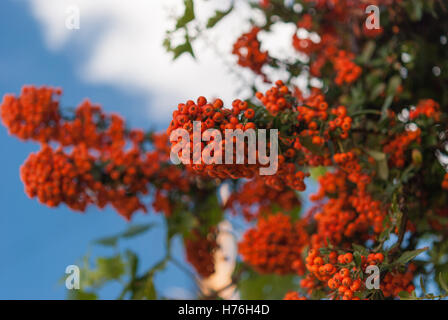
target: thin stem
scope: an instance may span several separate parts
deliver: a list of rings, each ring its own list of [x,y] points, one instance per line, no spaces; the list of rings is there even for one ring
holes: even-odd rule
[[[401,223],[397,242],[396,243],[389,253],[391,255],[397,252],[400,248],[403,241],[406,230],[407,223],[408,221],[408,217],[407,208],[406,208],[404,196],[402,196],[401,195],[399,204],[400,210],[402,213]]]
[[[381,111],[377,110],[367,109],[365,110],[359,111],[354,113],[350,115],[352,118],[358,116],[368,114],[380,115],[382,114]]]
[[[198,279],[196,275],[190,270],[183,265],[182,264],[182,263],[175,258],[174,257],[170,257],[169,260],[171,262],[178,268],[189,276],[196,280],[197,282],[198,280]]]

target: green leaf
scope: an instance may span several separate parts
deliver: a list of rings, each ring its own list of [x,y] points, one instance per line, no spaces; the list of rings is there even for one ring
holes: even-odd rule
[[[402,80],[400,76],[399,75],[395,75],[389,79],[387,90],[387,95],[390,96],[395,96],[397,92],[397,90],[402,83]]]
[[[411,19],[411,20],[416,21],[417,21],[421,20],[423,13],[423,2],[420,0],[412,0],[406,2],[406,8]]]
[[[324,166],[319,166],[310,169],[311,178],[315,180],[322,176],[327,172],[327,168]]]
[[[299,288],[298,284],[293,280],[297,277],[288,275],[284,276],[274,275],[261,275],[251,270],[250,270],[243,273],[242,279],[237,284],[242,299],[247,300],[265,300],[263,299],[275,300],[282,299],[286,292],[291,291],[297,291]]]
[[[411,295],[406,291],[403,291],[399,292],[398,296],[399,296],[401,300],[412,300]]]
[[[393,95],[388,95],[390,96],[387,96],[382,107],[381,114],[381,120],[383,120],[387,118],[388,114],[389,107],[391,106],[393,101],[394,97]]]
[[[408,251],[404,252],[394,263],[396,265],[406,264],[407,263],[425,251],[428,250],[428,247],[425,247],[425,248]]]
[[[389,175],[389,170],[386,155],[385,153],[378,151],[370,150],[366,149],[366,151],[370,156],[376,160],[377,164],[377,170],[379,178],[383,180],[387,180]]]
[[[155,226],[154,222],[148,224],[134,225],[129,226],[127,230],[122,233],[112,236],[101,238],[92,242],[95,244],[104,246],[115,247],[117,244],[120,238],[131,238],[139,235],[147,231]]]
[[[386,99],[382,107],[382,113],[381,120],[383,120],[387,118],[387,112],[392,103],[395,96],[397,92],[398,87],[402,84],[402,80],[400,76],[396,75],[392,77],[389,80],[387,87]]]
[[[215,226],[222,221],[223,217],[223,211],[219,203],[218,197],[214,194],[212,194],[199,205],[195,210],[199,215],[202,222],[201,229],[203,226],[203,231],[208,232],[209,228]]]
[[[131,238],[139,235],[144,233],[154,227],[156,225],[153,223],[148,223],[150,224],[132,225],[124,232],[120,235],[124,238]]]
[[[359,267],[361,266],[362,260],[360,252],[356,251],[353,256],[354,256],[355,265]]]
[[[193,0],[184,0],[185,10],[183,16],[181,17],[177,20],[176,29],[182,28],[184,27],[195,18],[194,9],[194,4]]]
[[[131,298],[135,300],[140,300],[144,299],[151,300],[156,300],[157,298],[157,293],[154,284],[152,275],[150,275],[143,279],[142,285],[134,292]]]
[[[196,227],[197,227],[199,223],[197,218],[189,211],[183,211],[175,210],[171,216],[166,219],[167,225],[167,236],[169,240],[177,234],[186,235],[190,234],[191,230]]]
[[[368,255],[368,250],[364,247],[357,244],[352,244],[352,246],[354,250],[354,251],[358,252],[363,255],[366,256]]]
[[[325,255],[329,255],[327,254],[331,253],[331,249],[324,247],[319,249],[320,254]]]
[[[68,299],[73,300],[97,300],[98,298],[98,296],[94,293],[81,290],[70,290],[68,295]]]
[[[92,243],[99,245],[105,246],[109,246],[113,247],[116,246],[119,239],[119,236],[110,236],[112,237],[107,237],[96,240]]]
[[[439,273],[439,283],[442,289],[447,293],[448,293],[448,285],[442,273]]]
[[[139,259],[137,255],[133,252],[129,250],[126,250],[125,254],[127,257],[128,264],[127,264],[129,271],[130,277],[131,275],[131,281],[135,279],[137,275],[138,267],[139,263]]]
[[[175,60],[180,56],[185,53],[191,53],[189,54],[193,57],[195,57],[191,44],[188,37],[186,37],[186,42],[172,49],[172,51],[174,54],[173,60]]]
[[[368,149],[365,149],[366,153],[367,153],[373,158],[377,161],[381,161],[386,159],[386,154],[382,152]]]
[[[96,259],[97,268],[96,272],[97,276],[100,280],[112,280],[119,279],[125,272],[125,265],[120,255],[118,255],[111,257],[100,257]]]
[[[423,293],[423,295],[424,295],[428,294],[426,292],[425,284],[424,283],[423,276],[421,276],[419,282],[420,280],[420,286]]]
[[[375,42],[374,41],[370,41],[368,42],[367,42],[363,49],[362,53],[359,60],[361,63],[365,63],[369,61],[371,58],[375,50],[376,46]]]
[[[389,169],[388,165],[387,160],[381,160],[383,161],[378,161],[378,174],[379,178],[383,180],[387,180],[389,176]]]
[[[370,100],[373,101],[379,96],[380,96],[380,94],[386,90],[386,84],[381,82],[382,83],[379,83],[375,86],[373,88],[370,95]]]
[[[206,28],[210,28],[214,27],[217,23],[227,15],[233,10],[233,4],[228,10],[222,11],[215,11],[215,15],[209,19],[206,25]]]

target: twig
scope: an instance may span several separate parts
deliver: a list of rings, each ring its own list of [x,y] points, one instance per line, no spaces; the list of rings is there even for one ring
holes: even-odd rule
[[[408,216],[407,209],[405,203],[405,199],[403,195],[400,198],[399,206],[400,210],[402,213],[401,223],[397,242],[396,243],[392,248],[389,253],[391,255],[395,254],[400,248],[403,241],[406,230],[408,220]]]
[[[196,281],[198,281],[198,279],[195,273],[190,270],[183,265],[182,264],[182,263],[175,258],[170,256],[169,261],[171,262],[178,268],[189,276],[193,278]]]

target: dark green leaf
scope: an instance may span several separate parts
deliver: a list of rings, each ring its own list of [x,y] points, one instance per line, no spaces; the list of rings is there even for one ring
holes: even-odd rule
[[[231,12],[233,8],[233,4],[228,10],[222,11],[215,11],[215,15],[209,19],[206,25],[207,28],[211,28],[215,26],[218,22]]]
[[[387,95],[390,96],[395,96],[397,92],[397,90],[402,83],[402,80],[400,76],[398,75],[394,75],[396,76],[391,77],[388,83],[387,91]]]
[[[354,259],[356,266],[360,267],[362,262],[361,254],[357,251],[354,254]]]
[[[382,107],[381,114],[381,120],[383,120],[387,118],[388,114],[389,107],[391,106],[393,101],[394,97],[393,95],[388,95],[390,96],[387,96]]]
[[[423,276],[421,276],[420,279],[420,286],[424,296],[425,294],[426,296],[426,290],[423,278]]]
[[[189,54],[193,57],[195,57],[191,44],[188,38],[187,38],[185,43],[182,44],[172,49],[173,54],[174,52],[174,56],[173,58],[174,60],[178,58],[180,56],[185,53],[191,53]]]
[[[388,165],[387,160],[381,160],[383,161],[378,161],[378,177],[383,180],[387,180],[389,176],[389,169]]]
[[[367,256],[368,254],[368,250],[364,247],[356,244],[352,244],[352,246],[354,250],[354,251],[358,252],[362,255]]]
[[[376,46],[375,42],[373,41],[368,41],[364,47],[359,60],[360,60],[361,63],[365,63],[369,61],[371,58],[375,50]]]
[[[184,27],[195,18],[194,9],[194,4],[193,0],[184,0],[185,10],[183,16],[181,17],[177,20],[176,29],[182,28]]]
[[[148,223],[150,224],[134,225],[130,226],[126,231],[121,234],[122,237],[125,238],[131,238],[139,235],[146,232],[147,231],[154,227],[156,225],[153,223]]]
[[[378,151],[373,150],[365,149],[368,154],[377,161],[381,161],[386,159],[386,157],[385,153]]]
[[[415,21],[421,20],[423,13],[423,4],[422,0],[411,0],[406,2],[406,8],[411,19]]]
[[[112,247],[116,246],[119,238],[119,236],[110,236],[112,237],[107,237],[96,240],[92,243],[104,246],[112,246]]]
[[[153,223],[148,223],[150,224],[132,225],[126,230],[122,233],[114,236],[105,237],[94,241],[93,243],[98,245],[107,246],[116,246],[120,238],[131,238],[139,235],[142,234],[155,226],[155,224]]]
[[[73,300],[97,300],[98,298],[98,296],[94,293],[81,290],[70,290],[68,295],[68,299]]]
[[[157,295],[155,287],[153,281],[153,277],[150,275],[143,279],[142,280],[141,286],[133,293],[132,298],[132,299],[137,300],[147,299],[148,300],[153,300],[157,299]]]
[[[402,291],[397,295],[399,296],[401,300],[411,300],[411,295],[406,291]]]
[[[96,273],[97,277],[101,280],[110,280],[119,279],[125,272],[125,265],[120,255],[110,257],[100,257],[96,259],[97,268]]]
[[[138,269],[139,259],[137,255],[133,252],[129,250],[127,250],[125,254],[126,254],[128,262],[129,273],[131,277],[131,281],[136,278]]]
[[[370,100],[373,101],[379,96],[380,96],[380,94],[384,92],[386,88],[386,84],[384,83],[378,83],[372,90],[370,96]]]
[[[295,276],[261,275],[251,270],[245,272],[242,278],[237,284],[241,295],[241,299],[255,300],[272,299],[282,299],[285,293],[285,292],[298,290],[298,284],[294,282]]]
[[[366,151],[371,157],[375,159],[377,163],[377,167],[378,175],[380,179],[387,180],[389,175],[389,170],[386,156],[383,152],[372,150],[370,150],[366,149]]]
[[[399,265],[408,263],[410,261],[425,251],[428,250],[428,247],[425,247],[425,248],[409,251],[404,252],[395,262],[394,264]]]
[[[448,293],[448,285],[442,273],[439,273],[439,283],[442,289],[447,293]]]

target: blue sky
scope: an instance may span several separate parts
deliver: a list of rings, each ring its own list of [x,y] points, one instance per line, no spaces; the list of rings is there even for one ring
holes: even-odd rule
[[[63,299],[66,295],[65,287],[59,285],[58,281],[64,273],[66,266],[74,263],[85,254],[91,241],[97,238],[110,235],[124,230],[128,224],[111,209],[99,211],[92,208],[84,214],[75,213],[64,207],[50,209],[29,198],[24,194],[23,187],[19,177],[19,168],[30,153],[38,150],[38,145],[31,143],[24,143],[8,135],[4,127],[0,125],[0,144],[3,155],[0,160],[0,256],[0,299]],[[133,126],[148,128],[152,126],[163,127],[163,123],[151,123],[147,117],[142,116],[142,107],[146,102],[144,97],[130,91],[122,90],[103,85],[87,84],[80,80],[77,64],[83,57],[78,47],[68,44],[59,52],[49,51],[45,46],[39,24],[31,14],[27,3],[23,1],[3,0],[0,4],[0,94],[11,93],[18,93],[24,84],[61,86],[64,90],[62,105],[75,106],[84,98],[88,97],[93,101],[101,104],[106,110],[121,113]],[[162,243],[158,241],[162,236],[163,231],[161,219],[152,213],[146,215],[139,214],[133,222],[159,221],[159,227],[147,234],[124,244],[139,253],[144,267],[148,267],[163,255]],[[159,274],[156,279],[156,286],[162,293],[169,294],[172,287],[182,287],[190,290],[193,285],[190,280],[174,267],[170,266],[165,272]],[[116,285],[103,290],[102,298],[114,298],[117,291]],[[108,254],[107,249],[95,248],[92,253]],[[175,248],[176,255],[183,255],[181,247],[178,243]]]

